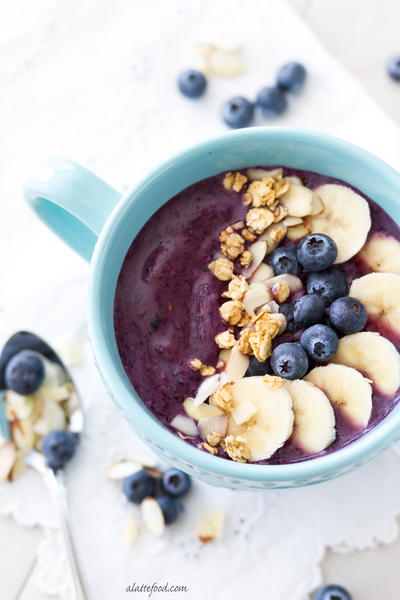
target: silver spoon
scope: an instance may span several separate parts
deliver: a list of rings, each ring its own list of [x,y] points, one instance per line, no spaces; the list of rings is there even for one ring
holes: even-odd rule
[[[69,509],[67,489],[64,470],[60,469],[55,472],[47,466],[45,458],[42,453],[36,450],[32,450],[25,458],[25,462],[36,470],[42,477],[52,499],[58,516],[68,558],[76,600],[88,600],[88,595],[86,589],[78,555],[73,539]],[[69,414],[67,430],[78,435],[83,431],[84,420],[77,391],[69,372],[53,349],[41,338],[29,332],[22,331],[13,335],[6,343],[0,356],[0,402],[5,394],[4,372],[7,362],[13,355],[22,350],[32,350],[44,356],[47,360],[60,366],[65,374],[66,382],[73,386],[73,391],[68,402]],[[0,431],[5,439],[10,439],[9,424],[5,417],[4,410],[0,410]],[[0,403],[4,408],[4,402]]]

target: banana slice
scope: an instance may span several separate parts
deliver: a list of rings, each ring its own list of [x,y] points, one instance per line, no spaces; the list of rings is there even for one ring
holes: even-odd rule
[[[323,391],[311,383],[303,380],[295,380],[288,385],[293,404],[294,415],[295,421],[292,439],[293,444],[305,453],[314,454],[320,452],[332,444],[336,437],[335,424],[335,415],[329,400]]]
[[[352,335],[348,335],[340,339],[337,352],[331,360],[334,363],[343,364],[357,369],[363,373],[374,382],[377,388],[383,395],[392,396],[400,386],[400,356],[395,346],[387,339],[378,333],[370,332],[361,332]]]
[[[375,233],[368,239],[358,256],[368,267],[372,271],[379,272],[394,273],[400,275],[400,243],[396,238],[382,233]]]
[[[354,280],[350,286],[349,295],[361,301],[364,305],[368,313],[369,319],[373,322],[391,330],[400,336],[400,275],[392,273],[371,273]]]
[[[362,429],[366,427],[370,419],[372,408],[372,390],[371,385],[367,379],[362,376],[360,372],[350,367],[337,364],[328,364],[330,365],[315,368],[308,373],[304,379],[309,382],[312,383],[325,392],[332,404],[337,407],[356,429]]]
[[[267,459],[286,442],[292,433],[294,419],[291,396],[285,386],[273,389],[264,382],[262,377],[247,377],[235,383],[231,388],[233,413],[241,423],[237,423],[233,416],[229,416],[228,425],[228,434],[242,437],[246,439],[250,452],[250,462]],[[248,409],[249,419],[243,423],[243,412],[239,412],[239,407],[242,403]],[[250,399],[252,405],[247,407]]]
[[[369,206],[366,200],[349,188],[338,184],[326,184],[318,187],[315,191],[322,201],[323,205],[323,210],[320,214],[307,217],[304,222],[310,227],[312,233],[323,233],[333,238],[338,247],[338,255],[335,263],[341,263],[347,261],[360,251],[365,242],[371,226],[371,220]]]
[[[295,184],[292,183],[286,193],[281,196],[280,202],[287,210],[289,216],[298,217],[304,217],[321,211],[323,207],[318,202],[317,194],[312,190],[304,186]]]

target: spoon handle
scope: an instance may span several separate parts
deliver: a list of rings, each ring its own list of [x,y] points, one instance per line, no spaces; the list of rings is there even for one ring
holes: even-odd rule
[[[69,510],[66,484],[64,471],[60,470],[55,473],[50,469],[46,468],[45,479],[54,502],[58,516],[65,544],[66,551],[69,563],[75,596],[75,600],[88,600],[89,597],[85,587],[83,575],[80,567],[79,558],[72,534],[71,521]]]

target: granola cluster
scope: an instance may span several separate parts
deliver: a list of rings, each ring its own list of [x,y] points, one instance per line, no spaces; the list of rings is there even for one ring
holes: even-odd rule
[[[215,374],[216,370],[215,367],[203,364],[200,359],[194,359],[190,361],[190,366],[193,370],[198,371],[203,376],[209,376]]]

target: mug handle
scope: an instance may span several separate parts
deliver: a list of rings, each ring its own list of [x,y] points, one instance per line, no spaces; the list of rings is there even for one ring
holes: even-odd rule
[[[83,167],[69,160],[58,157],[51,157],[41,162],[33,170],[24,187],[24,196],[35,212],[44,223],[85,260],[90,261],[97,239],[106,220],[122,195],[101,179]]]

